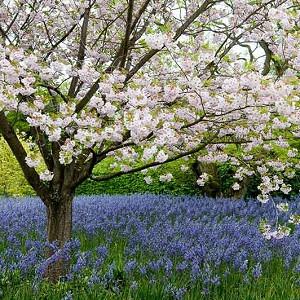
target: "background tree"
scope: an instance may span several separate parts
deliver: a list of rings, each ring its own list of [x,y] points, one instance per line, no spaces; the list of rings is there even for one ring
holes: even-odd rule
[[[88,178],[100,181],[153,167],[197,153],[205,160],[228,161],[238,166],[238,178],[253,174],[253,170],[267,174],[260,188],[262,193],[259,199],[264,202],[275,188],[289,189],[277,173],[292,167],[284,161],[271,161],[264,171],[257,168],[262,162],[261,149],[266,152],[275,147],[288,147],[286,139],[299,133],[299,82],[297,71],[300,67],[298,28],[299,6],[296,1],[219,1],[215,0],[195,1],[155,1],[151,0],[106,1],[88,0],[80,1],[29,0],[25,1],[2,1],[0,11],[0,131],[19,163],[28,181],[46,206],[48,218],[48,238],[50,242],[58,241],[61,247],[71,238],[72,218],[72,204],[75,188]],[[32,152],[26,151],[19,138],[14,125],[14,119],[25,122],[24,130],[31,139]],[[93,177],[93,167],[112,156],[117,164],[112,164],[112,172],[102,177]],[[56,280],[63,271],[63,264],[56,264],[49,272],[50,279]],[[238,152],[232,149],[231,144],[240,145]],[[296,159],[297,153],[291,149],[290,157]],[[42,162],[34,154],[38,149]],[[44,167],[42,172],[37,168],[41,163]],[[162,180],[170,180],[169,173]],[[199,179],[200,184],[205,181],[204,177]]]

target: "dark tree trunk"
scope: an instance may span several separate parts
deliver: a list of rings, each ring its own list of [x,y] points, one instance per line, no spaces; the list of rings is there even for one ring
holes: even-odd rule
[[[72,212],[73,194],[67,194],[66,196],[61,196],[57,199],[52,200],[47,206],[47,229],[48,241],[51,243],[56,241],[61,249],[67,241],[71,239],[72,233]],[[62,259],[60,259],[53,263],[49,266],[47,271],[45,275],[50,281],[54,283],[58,281],[60,277],[66,275],[69,268],[69,262]],[[53,251],[48,253],[49,256],[53,255]]]

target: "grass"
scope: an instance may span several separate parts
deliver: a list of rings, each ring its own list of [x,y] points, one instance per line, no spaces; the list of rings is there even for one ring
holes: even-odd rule
[[[282,260],[274,260],[263,266],[265,275],[257,279],[251,279],[246,283],[243,275],[237,272],[230,273],[227,278],[223,279],[221,285],[212,287],[208,294],[203,294],[203,286],[201,281],[196,282],[187,292],[183,299],[190,300],[214,299],[223,300],[257,300],[261,299],[270,300],[299,300],[300,288],[295,283],[296,276],[291,272],[286,270],[283,265]],[[91,288],[88,287],[87,281],[87,277],[81,281],[72,284],[62,283],[54,286],[45,282],[39,285],[38,293],[35,293],[32,287],[32,282],[28,281],[19,282],[15,285],[12,279],[7,279],[11,283],[5,282],[5,277],[1,279],[1,284],[6,286],[2,291],[2,299],[9,300],[18,299],[22,300],[45,299],[62,300],[71,290],[73,299],[83,300],[84,299],[123,300],[136,299],[153,300],[172,299],[177,298],[165,293],[166,286],[163,278],[158,278],[156,283],[150,283],[148,278],[139,277],[137,280],[138,284],[138,288],[134,289],[127,285],[126,282],[122,282],[122,274],[120,271],[120,283],[124,285],[121,292],[117,293],[114,289],[105,288],[101,285],[96,285]],[[184,281],[189,282],[188,276],[185,277],[173,275],[168,281],[174,285],[182,284]],[[116,251],[108,260],[117,261],[121,259]]]

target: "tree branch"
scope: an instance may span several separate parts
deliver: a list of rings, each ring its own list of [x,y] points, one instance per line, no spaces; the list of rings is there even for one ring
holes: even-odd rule
[[[113,72],[118,65],[120,60],[122,57],[123,50],[124,46],[124,40],[123,40],[111,64],[106,70],[107,73]],[[130,38],[130,35],[134,30],[138,23],[143,13],[146,9],[150,1],[146,0],[144,4],[138,12],[138,13],[134,21],[133,21],[129,31],[130,31],[129,36]],[[146,21],[144,25],[129,41],[128,45],[128,49],[133,46],[136,41],[140,38],[145,31],[148,25],[149,25],[149,21]],[[153,9],[152,13],[155,11]]]
[[[47,84],[42,83],[37,86],[40,86],[46,88],[46,89],[51,90],[58,94],[63,100],[66,104],[68,102],[67,99],[63,93],[57,88]]]
[[[182,26],[178,28],[173,38],[173,41],[176,41],[185,31],[192,23],[196,19],[205,11],[206,11],[208,7],[211,4],[213,4],[217,1],[210,0],[206,0],[182,25]],[[149,60],[157,53],[166,47],[164,46],[160,49],[152,49],[146,54],[140,60],[133,69],[130,70],[125,80],[125,83],[129,81]]]
[[[24,174],[26,179],[29,183],[35,190],[45,203],[47,196],[47,190],[46,188],[40,179],[38,174],[35,169],[28,166],[25,160],[27,154],[22,144],[18,138],[13,128],[8,121],[3,111],[0,114],[0,132],[3,136],[17,160]]]
[[[139,10],[136,16],[136,17],[132,23],[131,27],[131,31],[132,33],[138,23],[142,15],[146,10],[150,2],[150,0],[146,0]]]
[[[51,152],[47,147],[47,139],[45,134],[41,131],[39,127],[32,127],[31,126],[30,131],[32,135],[35,139],[45,163],[46,164],[49,171],[53,171],[54,165],[53,158]]]
[[[171,162],[186,156],[199,152],[199,151],[204,149],[216,136],[215,134],[211,139],[203,143],[199,146],[191,150],[181,153],[170,158],[163,162],[154,162],[135,168],[132,169],[128,171],[122,171],[111,174],[106,176],[102,176],[96,177],[92,175],[91,179],[95,181],[104,181],[127,174],[129,174],[141,171],[148,168],[158,166],[166,163]]]
[[[122,56],[120,64],[120,66],[122,69],[125,65],[129,48],[129,43],[130,35],[132,31],[132,24],[133,10],[134,0],[129,0],[129,3],[127,17],[127,23],[125,35],[123,42]]]
[[[203,3],[187,20],[183,23],[181,27],[178,28],[173,39],[175,42],[184,32],[201,14],[207,10],[209,5],[218,2],[218,1],[211,0],[207,0],[203,2]]]
[[[68,38],[68,37],[74,30],[77,26],[80,21],[84,16],[84,14],[82,14],[79,19],[77,23],[72,26],[59,40],[55,43],[54,44],[51,48],[47,53],[44,58],[44,61],[46,61],[56,48]]]
[[[215,3],[217,1],[210,0],[206,0],[184,23],[176,32],[174,36],[173,40],[177,40],[184,32],[187,27],[208,8],[209,4]],[[145,54],[132,70],[128,73],[126,78],[124,82],[125,83],[131,79],[135,74],[137,72],[156,54],[164,48],[160,49],[152,49],[146,54]],[[97,91],[99,89],[99,85],[100,79],[98,79],[92,86],[85,96],[83,97],[81,101],[77,104],[75,112],[77,113],[81,111]],[[108,73],[110,73],[116,68],[117,64],[115,63],[118,58],[117,56],[112,66],[108,67],[106,71]],[[144,12],[148,5],[148,1],[146,1],[142,7],[138,14],[138,18],[140,18],[140,15]],[[134,20],[133,25],[138,22]],[[134,29],[132,25],[131,31]]]
[[[92,98],[99,88],[100,78],[99,80],[98,78],[86,94],[80,101],[76,106],[75,111],[75,113],[78,113],[84,108],[91,98]]]
[[[262,73],[263,76],[267,75],[270,71],[270,67],[271,63],[272,53],[268,46],[268,44],[263,40],[262,39],[259,43],[260,47],[261,46],[265,53],[266,57],[265,56],[264,67]]]
[[[81,31],[78,54],[77,59],[76,65],[75,65],[77,69],[81,69],[83,65],[85,55],[85,51],[87,38],[88,22],[89,22],[90,11],[91,7],[89,7],[85,9],[83,23],[81,30]],[[74,95],[79,78],[78,76],[74,76],[72,79],[69,90],[68,95],[70,98],[74,97]]]

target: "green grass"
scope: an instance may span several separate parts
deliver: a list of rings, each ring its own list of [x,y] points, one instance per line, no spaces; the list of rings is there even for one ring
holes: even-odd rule
[[[132,299],[155,300],[165,300],[177,299],[165,292],[166,285],[170,283],[174,286],[178,287],[185,286],[189,287],[185,296],[183,299],[190,300],[214,299],[223,300],[257,300],[261,299],[270,300],[300,300],[300,287],[295,284],[300,277],[294,272],[285,268],[281,258],[274,259],[263,265],[263,274],[259,279],[254,279],[251,273],[245,274],[235,271],[231,267],[231,272],[226,278],[223,274],[226,267],[222,266],[213,272],[221,276],[221,285],[212,287],[207,295],[202,293],[203,288],[201,280],[191,284],[189,274],[184,272],[180,273],[173,272],[171,276],[166,279],[164,273],[156,272],[152,279],[151,275],[143,276],[137,273],[132,274],[139,287],[135,289],[131,287],[132,277],[127,278],[123,270],[125,257],[124,252],[126,241],[113,233],[113,242],[110,244],[109,255],[105,262],[105,266],[102,268],[104,273],[111,262],[115,262],[116,268],[114,271],[114,283],[118,279],[119,292],[114,291],[113,285],[104,286],[99,284],[89,288],[87,282],[91,274],[89,269],[86,269],[82,275],[72,282],[72,284],[64,282],[54,285],[44,282],[38,286],[38,292],[32,288],[32,279],[24,280],[16,273],[12,276],[0,275],[0,298],[6,300],[31,300],[35,299],[56,300],[62,300],[68,292],[72,292],[73,299],[85,300],[128,300]],[[77,236],[81,242],[81,251],[93,250],[98,246],[105,243],[104,234],[99,234],[90,239],[87,235],[78,233]],[[149,254],[143,252],[136,254],[136,258],[140,261],[149,260]],[[250,280],[245,283],[245,276]],[[155,278],[155,282],[151,281]]]
[[[260,278],[256,280],[252,279],[248,283],[244,283],[242,274],[236,273],[232,274],[217,287],[213,287],[207,295],[202,294],[202,286],[201,282],[196,283],[187,293],[183,299],[190,300],[214,299],[223,300],[257,300],[261,299],[270,300],[300,300],[300,291],[299,287],[295,286],[293,273],[285,271],[280,261],[273,261],[269,266],[265,266],[265,274]],[[143,299],[147,300],[162,299],[174,299],[169,295],[164,292],[166,286],[163,279],[158,278],[156,283],[149,283],[148,278],[138,278],[138,288],[135,290],[126,285],[126,281],[121,284],[125,285],[119,294],[100,285],[97,285],[90,289],[87,286],[85,278],[71,285],[63,283],[55,286],[45,283],[40,285],[38,294],[34,293],[31,282],[23,282],[17,285],[9,286],[3,291],[3,299],[11,300],[16,299],[20,300],[45,299],[61,300],[65,296],[68,291],[72,291],[73,299],[103,299],[107,300],[122,299]],[[179,277],[173,277],[169,279],[174,285],[183,283],[186,279]]]

